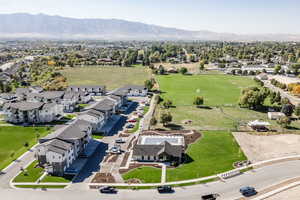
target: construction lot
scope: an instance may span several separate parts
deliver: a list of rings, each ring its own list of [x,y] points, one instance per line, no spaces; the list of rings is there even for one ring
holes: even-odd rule
[[[245,132],[235,132],[233,134],[236,140],[242,149],[243,151],[250,161],[255,162],[276,158],[281,157],[296,155],[300,155],[300,147],[299,149],[300,141],[300,135],[292,134],[269,135],[269,136],[252,135]]]

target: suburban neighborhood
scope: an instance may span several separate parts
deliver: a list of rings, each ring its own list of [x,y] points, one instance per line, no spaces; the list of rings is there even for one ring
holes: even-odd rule
[[[130,0],[97,2],[69,1],[0,1],[0,108],[0,199],[15,200],[94,200],[98,199],[117,200],[183,200],[296,200],[300,199],[300,31],[297,25],[299,2],[291,0],[273,2],[269,4],[263,1],[236,2],[232,0],[224,1],[169,1],[151,2]]]

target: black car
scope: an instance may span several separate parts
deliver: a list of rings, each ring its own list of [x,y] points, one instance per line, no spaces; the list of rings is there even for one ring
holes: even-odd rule
[[[117,191],[115,187],[108,186],[106,187],[100,188],[100,192],[102,193],[113,194],[117,193]]]
[[[248,197],[253,196],[257,194],[257,192],[254,187],[245,186],[245,187],[240,188],[240,192],[243,196]]]
[[[174,191],[171,186],[160,186],[158,187],[157,188],[157,189],[159,193],[173,193]]]
[[[201,198],[203,200],[216,200],[219,195],[220,194],[205,194],[207,195],[202,195]]]

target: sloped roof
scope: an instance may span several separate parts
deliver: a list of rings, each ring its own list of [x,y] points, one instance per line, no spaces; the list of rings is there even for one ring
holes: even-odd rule
[[[181,155],[183,152],[183,147],[178,145],[172,145],[166,141],[159,145],[140,145],[138,144],[134,146],[133,151],[133,155],[144,156],[157,156],[163,153],[176,157],[181,157]]]

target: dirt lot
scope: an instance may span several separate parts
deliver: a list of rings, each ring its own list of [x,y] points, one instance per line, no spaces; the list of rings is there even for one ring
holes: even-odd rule
[[[267,200],[294,200],[299,199],[300,193],[300,186],[298,186],[293,188],[292,188],[288,190],[275,195],[271,197],[267,198]]]
[[[232,133],[241,147],[243,151],[250,161],[255,162],[275,158],[300,154],[300,147],[299,149],[300,141],[300,135],[288,134],[278,135],[264,136],[252,135],[242,132]]]

